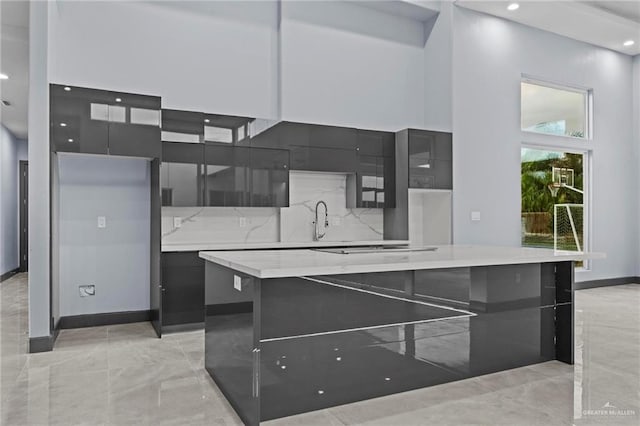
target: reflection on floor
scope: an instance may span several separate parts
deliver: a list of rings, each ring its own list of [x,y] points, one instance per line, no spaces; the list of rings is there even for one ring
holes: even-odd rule
[[[27,355],[27,275],[20,274],[0,284],[0,421],[1,425],[84,424],[146,424],[211,425],[242,424],[203,368],[203,332],[178,333],[156,339],[149,324],[143,323],[62,331],[53,352]],[[446,424],[491,424],[530,425],[638,424],[640,420],[640,284],[578,291],[576,298],[576,366],[571,366],[554,361],[536,365],[272,421],[267,424],[316,425],[367,424],[395,425]]]

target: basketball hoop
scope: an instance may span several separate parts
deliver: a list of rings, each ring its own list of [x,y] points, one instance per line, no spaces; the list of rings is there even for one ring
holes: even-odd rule
[[[559,190],[562,186],[561,184],[555,182],[553,183],[548,185],[548,187],[551,193],[552,197],[556,198]]]

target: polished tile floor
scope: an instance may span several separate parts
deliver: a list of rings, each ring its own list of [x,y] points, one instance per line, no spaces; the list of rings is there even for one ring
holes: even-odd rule
[[[242,424],[205,371],[203,364],[203,332],[174,333],[157,340],[148,322],[62,331],[53,352],[27,355],[27,278],[22,273],[0,284],[0,424],[5,425],[141,424],[158,425],[215,425]],[[533,425],[640,424],[640,284],[578,291],[576,298],[576,366],[571,366],[557,362],[550,362],[462,381],[342,406],[269,422],[273,425],[311,425],[375,424],[384,425],[443,425],[474,424]]]

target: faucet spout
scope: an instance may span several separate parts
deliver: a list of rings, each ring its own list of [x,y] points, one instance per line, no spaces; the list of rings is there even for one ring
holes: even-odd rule
[[[322,199],[316,203],[315,209],[314,234],[314,241],[318,241],[324,237],[326,233],[326,229],[327,229],[329,225],[328,216],[328,208],[326,203]],[[320,231],[319,222],[319,208],[320,204],[324,206],[324,225],[322,228],[322,232]]]

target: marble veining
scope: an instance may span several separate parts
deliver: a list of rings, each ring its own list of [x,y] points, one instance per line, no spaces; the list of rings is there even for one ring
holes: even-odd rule
[[[274,242],[279,240],[280,227],[279,208],[247,208],[225,207],[162,207],[162,244],[191,244],[237,242]],[[174,218],[181,218],[181,227],[175,227]]]
[[[280,217],[281,241],[313,241],[314,232],[315,206],[320,199],[328,204],[329,226],[323,241],[359,240],[383,240],[383,209],[350,209],[346,207],[347,203],[346,186],[347,175],[343,174],[308,172],[295,171],[290,173],[290,207],[281,209]]]

